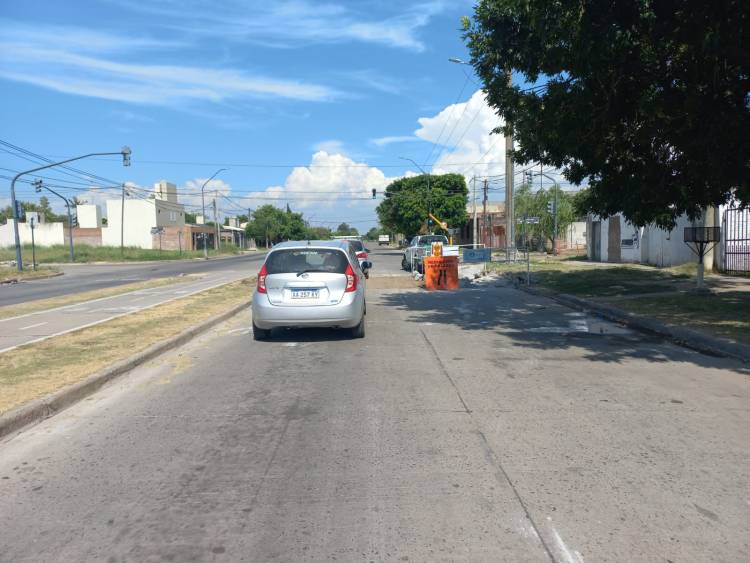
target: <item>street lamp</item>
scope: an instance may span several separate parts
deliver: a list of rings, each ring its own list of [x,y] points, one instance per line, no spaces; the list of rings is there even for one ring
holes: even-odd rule
[[[40,179],[34,182],[35,191],[38,193],[45,189],[62,199],[65,203],[67,209],[68,219],[69,238],[70,254],[70,261],[71,263],[75,261],[74,253],[73,230],[71,207],[71,202],[59,193],[44,185]]]
[[[209,182],[217,176],[221,172],[229,169],[224,168],[220,168],[210,177],[205,181],[201,187],[202,206],[202,210],[204,225],[206,224],[205,203],[204,189]],[[205,232],[203,233],[204,251],[204,258],[207,259],[208,258],[207,243],[207,237]]]
[[[123,159],[123,166],[130,166],[130,157],[132,150],[126,146],[117,152],[91,153],[57,162],[48,164],[40,167],[20,172],[12,179],[10,192],[14,221],[14,234],[16,250],[16,258],[17,268],[19,272],[23,271],[23,265],[19,232],[18,226],[19,216],[15,193],[15,183],[21,176],[75,161],[96,156],[103,156],[122,155]]]
[[[431,214],[431,202],[430,179],[430,174],[425,171],[420,165],[416,163],[413,159],[405,157],[399,157],[399,159],[409,161],[415,165],[421,172],[427,176],[427,184],[428,206],[428,214]],[[429,225],[429,218],[428,223]]]

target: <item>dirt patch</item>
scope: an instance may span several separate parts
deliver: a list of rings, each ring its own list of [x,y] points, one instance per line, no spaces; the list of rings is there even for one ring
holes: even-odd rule
[[[173,336],[202,321],[227,310],[249,299],[252,293],[254,280],[250,279],[225,285],[91,327],[18,348],[0,355],[0,413],[4,412],[83,380],[90,375],[147,348],[157,342]]]
[[[411,276],[393,276],[391,277],[372,277],[367,282],[367,290],[388,289],[412,289],[422,287],[422,282],[415,281]]]

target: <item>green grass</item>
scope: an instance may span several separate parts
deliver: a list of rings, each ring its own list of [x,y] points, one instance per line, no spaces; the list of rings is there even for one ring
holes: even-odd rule
[[[619,302],[617,306],[631,312],[657,319],[670,325],[699,330],[718,336],[750,344],[750,292],[720,292],[715,294],[679,293],[664,296],[646,297]]]
[[[56,269],[49,267],[39,267],[36,271],[31,268],[25,268],[23,272],[18,272],[16,267],[0,266],[0,282],[8,280],[24,280],[47,277],[58,272]]]
[[[81,244],[75,246],[75,256],[76,262],[114,262],[171,260],[193,258],[199,258],[203,256],[203,251],[165,251],[127,247],[122,254],[120,248],[103,246],[99,247]],[[64,263],[69,261],[69,246],[57,245],[49,247],[36,247],[36,260],[38,264],[53,263]],[[209,250],[209,256],[240,254],[240,250],[232,245],[223,245],[218,253],[212,249]],[[1,248],[0,253],[0,262],[5,261],[15,260],[15,250],[11,248]],[[32,252],[30,245],[24,245],[22,251],[23,260],[25,264],[31,264]]]

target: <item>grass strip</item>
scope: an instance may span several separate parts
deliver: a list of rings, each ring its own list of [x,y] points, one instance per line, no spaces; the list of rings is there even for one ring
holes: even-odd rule
[[[94,246],[83,244],[75,244],[75,258],[77,263],[98,262],[162,261],[195,258],[203,258],[203,250],[189,251],[146,249],[127,246],[121,254],[119,246]],[[69,261],[69,247],[64,245],[36,247],[36,260],[38,264],[51,263],[65,263]],[[218,252],[209,248],[209,256],[213,257],[221,255],[235,255],[240,254],[240,249],[233,245],[222,245]],[[5,261],[15,260],[15,248],[0,248],[0,262]],[[23,263],[30,263],[32,255],[31,245],[23,245],[22,250]]]
[[[656,319],[668,325],[703,331],[705,333],[743,343],[750,344],[750,292],[728,291],[710,294],[692,293],[679,293],[662,296],[646,296],[611,303],[617,307],[641,315]]]
[[[59,273],[59,270],[49,267],[44,267],[34,270],[27,267],[27,268],[20,272],[14,267],[0,266],[0,283],[1,283],[11,280],[26,280],[50,277],[51,275]]]
[[[253,280],[249,279],[225,285],[84,329],[18,348],[0,355],[0,413],[4,412],[73,384],[164,339],[171,337],[204,320],[221,313],[250,298],[253,288]]]
[[[8,318],[50,309],[117,295],[133,291],[153,288],[190,281],[194,281],[201,276],[189,275],[153,279],[149,280],[68,295],[44,299],[0,307],[0,319]]]

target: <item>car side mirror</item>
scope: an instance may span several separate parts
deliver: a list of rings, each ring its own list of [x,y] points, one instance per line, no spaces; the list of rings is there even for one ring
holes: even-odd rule
[[[373,265],[372,266],[372,262],[368,261],[363,261],[362,265],[362,269],[365,270],[371,269]]]
[[[364,248],[364,251],[368,253],[369,253],[372,251],[368,248]]]

